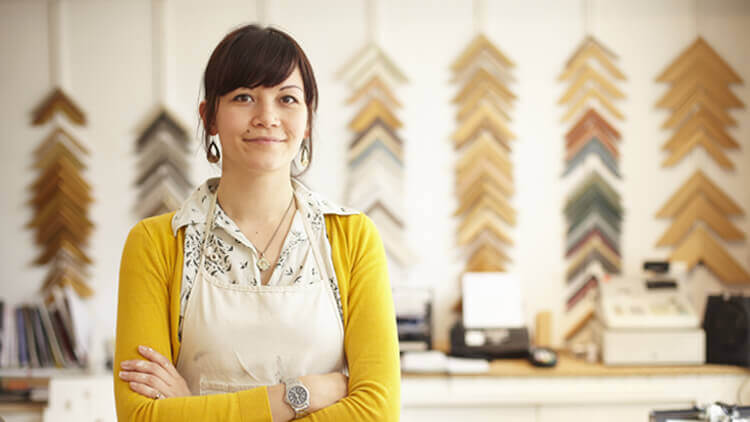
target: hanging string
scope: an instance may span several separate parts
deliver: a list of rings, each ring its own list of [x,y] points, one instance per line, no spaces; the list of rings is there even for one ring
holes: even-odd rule
[[[63,0],[48,0],[48,30],[49,52],[49,63],[50,81],[53,86],[64,88],[68,87],[68,76],[65,72],[65,56],[64,52],[65,40],[65,33],[64,29],[65,25],[64,5],[62,4]]]
[[[266,26],[270,24],[269,13],[269,5],[267,0],[256,0],[256,11],[258,23],[262,26]]]
[[[367,41],[376,45],[380,45],[380,37],[381,35],[379,31],[381,19],[381,13],[382,13],[377,0],[366,0],[365,15],[366,33]]]
[[[699,0],[694,0],[694,5],[695,27],[695,36],[697,39],[700,35],[700,30],[699,21],[700,15]]]
[[[487,17],[486,4],[485,0],[473,0],[472,4],[473,14],[473,26],[476,33],[485,33],[487,28]]]
[[[707,167],[704,160],[706,160],[705,155],[697,153],[696,149],[693,149],[690,154],[694,165],[697,171],[703,169]],[[699,4],[699,0],[694,0],[694,31],[696,40],[700,36],[699,23],[699,17],[700,13]],[[692,114],[698,110],[694,105]],[[697,89],[701,90],[701,85],[699,84]]]
[[[593,37],[600,33],[599,28],[600,21],[596,18],[599,14],[599,10],[598,8],[599,4],[594,0],[589,0],[590,4],[590,26],[591,24],[590,35]]]
[[[153,98],[158,103],[164,103],[167,97],[166,76],[167,61],[166,56],[166,39],[167,35],[166,24],[166,0],[152,0],[152,58]]]
[[[584,29],[584,36],[588,38],[591,34],[590,21],[590,0],[582,0],[582,10]]]

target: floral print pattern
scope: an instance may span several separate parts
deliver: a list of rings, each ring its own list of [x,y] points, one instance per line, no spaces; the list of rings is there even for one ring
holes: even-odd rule
[[[308,221],[321,251],[330,251],[325,225],[324,214],[352,215],[360,212],[334,205],[295,181],[294,185],[297,196],[303,198],[310,212],[303,216],[301,211],[296,212],[268,285],[293,285],[307,281],[312,284],[319,279],[320,273],[310,248],[311,242],[304,227],[303,218]],[[204,269],[212,276],[232,284],[243,284],[253,287],[260,286],[260,272],[257,267],[258,251],[226,213],[217,205],[212,230],[209,235],[204,262]],[[181,305],[178,334],[181,338],[183,316],[198,270],[204,238],[205,221],[218,184],[218,178],[213,178],[199,186],[176,213],[171,223],[174,234],[184,225],[185,231],[183,272],[181,291]],[[338,306],[338,312],[343,324],[343,313],[338,285],[334,273],[329,282]]]

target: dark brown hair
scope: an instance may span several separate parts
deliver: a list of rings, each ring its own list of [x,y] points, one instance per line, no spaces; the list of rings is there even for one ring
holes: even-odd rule
[[[253,24],[249,24],[234,30],[226,35],[213,51],[204,72],[203,85],[206,104],[203,123],[203,132],[204,148],[208,151],[210,140],[209,128],[214,124],[220,97],[240,87],[254,88],[258,86],[273,87],[286,80],[295,68],[299,68],[304,86],[305,102],[308,112],[308,125],[310,130],[309,161],[312,162],[312,140],[313,118],[318,102],[318,91],[313,71],[307,56],[295,40],[283,31],[270,27],[263,27]],[[300,174],[307,170],[308,165]]]

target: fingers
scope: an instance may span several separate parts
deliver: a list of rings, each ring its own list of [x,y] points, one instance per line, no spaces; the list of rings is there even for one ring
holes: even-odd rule
[[[138,384],[142,384],[143,388],[139,390],[134,390],[148,397],[154,398],[157,392],[164,395],[160,398],[169,397],[176,397],[191,396],[192,394],[186,382],[169,359],[165,357],[151,348],[144,346],[138,346],[138,352],[148,360],[140,359],[122,361],[120,365],[122,370],[120,373],[120,378],[125,381]]]
[[[121,362],[121,367],[120,378],[126,381],[138,383],[165,393],[177,380],[170,371],[174,367],[170,364],[164,369],[166,358],[151,349],[139,346],[139,352],[150,360],[131,360]]]
[[[137,382],[132,382],[132,380],[129,384],[130,388],[137,393],[149,398],[156,399],[166,398],[166,396],[159,391],[159,390],[148,385]]]
[[[149,347],[140,345],[138,348],[139,353],[146,358],[162,367],[166,372],[175,377],[180,376],[170,359],[167,358],[161,354]]]
[[[144,376],[151,376],[160,380],[166,385],[172,385],[174,382],[173,376],[156,363],[144,360],[132,360],[130,361],[123,361],[121,364],[121,369],[134,373],[140,374]]]
[[[156,398],[157,393],[161,393],[166,397],[170,388],[168,384],[156,376],[147,373],[128,371],[120,371],[119,375],[121,379],[129,383],[133,390],[149,398]]]

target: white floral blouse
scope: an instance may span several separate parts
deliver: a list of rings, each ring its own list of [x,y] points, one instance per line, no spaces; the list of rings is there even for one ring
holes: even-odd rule
[[[327,235],[324,229],[324,214],[352,215],[360,212],[334,205],[316,193],[309,190],[301,183],[293,179],[293,187],[300,197],[306,198],[311,214],[304,216],[298,209],[295,213],[291,227],[284,241],[280,255],[267,285],[291,285],[300,282],[305,274],[315,276],[318,271],[302,218],[309,219],[310,224],[322,251],[329,250]],[[230,283],[258,286],[261,278],[260,271],[256,264],[259,254],[256,248],[217,203],[214,227],[208,240],[207,253],[204,263],[205,268],[211,275],[228,279]],[[184,259],[181,292],[181,302],[178,335],[181,339],[184,311],[197,273],[204,236],[205,223],[211,202],[218,186],[219,178],[210,178],[194,191],[175,214],[172,220],[172,230],[175,235],[181,227],[186,226],[184,245]],[[330,282],[338,303],[340,317],[343,317],[338,286],[334,278]]]

